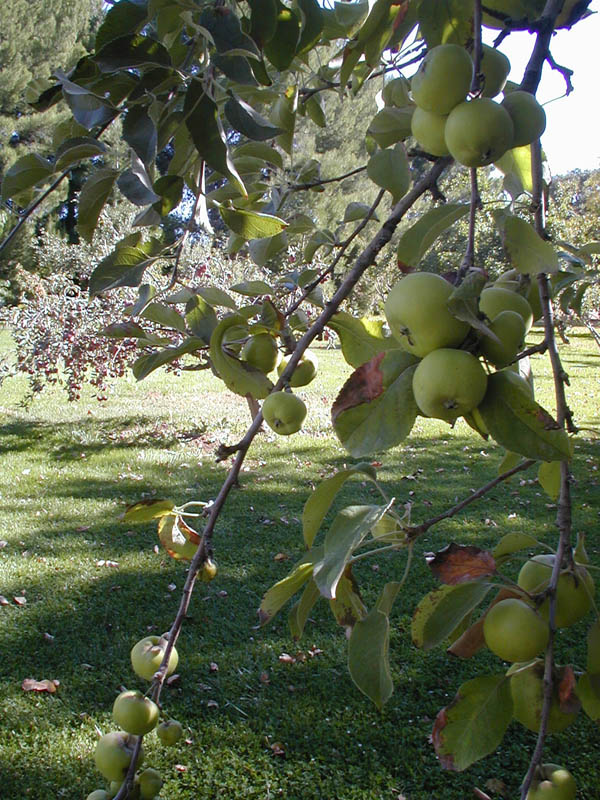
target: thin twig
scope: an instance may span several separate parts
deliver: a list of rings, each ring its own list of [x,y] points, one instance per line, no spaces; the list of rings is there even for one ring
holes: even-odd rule
[[[293,184],[288,187],[290,191],[299,191],[308,190],[312,188],[335,182],[341,181],[347,178],[360,173],[367,169],[367,165],[358,167],[342,175],[333,178],[329,178],[300,184]]]

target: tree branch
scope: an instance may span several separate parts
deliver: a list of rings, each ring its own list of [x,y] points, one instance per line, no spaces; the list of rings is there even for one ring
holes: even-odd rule
[[[289,186],[289,191],[299,191],[308,190],[312,188],[335,182],[344,180],[347,178],[360,173],[366,170],[368,166],[364,165],[365,166],[358,167],[342,175],[337,177],[318,180],[316,181],[299,184],[293,184]]]

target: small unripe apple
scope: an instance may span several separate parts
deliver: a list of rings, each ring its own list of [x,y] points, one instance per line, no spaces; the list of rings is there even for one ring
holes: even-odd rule
[[[291,376],[289,384],[292,388],[301,387],[307,385],[316,377],[318,366],[318,362],[316,356],[308,350],[306,350]],[[277,370],[278,376],[281,376],[289,361],[289,356],[282,358],[277,366]]]
[[[502,102],[502,106],[506,109],[512,120],[514,129],[514,135],[512,147],[524,146],[540,138],[546,128],[546,115],[543,108],[531,93],[523,91],[514,91],[506,95]]]
[[[570,772],[563,767],[555,764],[543,764],[539,767],[526,797],[526,800],[575,800],[576,796],[576,784],[574,779]]]
[[[480,311],[486,315],[492,321],[503,311],[508,310],[515,311],[521,315],[525,324],[526,332],[529,331],[533,322],[533,313],[531,307],[526,299],[521,295],[513,291],[497,286],[492,286],[484,289],[481,293],[479,303]]]
[[[454,44],[441,44],[429,50],[411,81],[411,89],[414,101],[417,105],[427,111],[442,115],[447,114],[459,103],[465,99],[469,91],[473,75],[473,64],[469,53],[461,46]]]
[[[154,675],[161,665],[167,644],[165,640],[157,636],[148,636],[136,643],[132,649],[131,654],[131,661],[134,672],[140,677],[150,681],[153,680]],[[167,676],[173,673],[177,667],[178,659],[178,654],[174,646],[170,654],[167,670]]]
[[[486,335],[482,336],[480,344],[481,352],[488,362],[499,368],[505,367],[513,361],[523,344],[525,333],[525,324],[521,315],[513,311],[507,310],[502,312],[492,320],[488,327],[497,336],[500,341],[496,341],[491,337]]]
[[[453,424],[458,417],[470,412],[483,400],[487,386],[487,376],[479,360],[466,351],[443,348],[431,352],[418,364],[414,373],[412,383],[415,400],[422,413],[426,416],[441,419]]]
[[[455,318],[448,309],[448,301],[454,289],[453,285],[437,274],[425,272],[416,272],[408,275],[397,282],[391,289],[385,302],[384,311],[389,326],[394,337],[403,349],[418,357],[423,357],[434,350],[441,348],[451,348],[461,344],[469,332],[470,326],[466,323]]]
[[[144,735],[156,727],[159,717],[159,710],[157,705],[150,699],[146,697],[138,690],[128,690],[121,693],[115,700],[113,707],[113,717],[116,723],[127,732],[134,735]]]
[[[547,645],[549,634],[549,626],[536,611],[524,602],[515,598],[509,598],[501,601],[492,606],[485,616],[483,630],[485,642],[489,649],[502,659],[511,662],[524,662],[535,658]]]
[[[173,746],[180,740],[183,735],[183,727],[180,722],[170,719],[159,724],[156,730],[157,735],[161,742],[166,746]]]
[[[86,798],[86,800],[110,800],[110,796],[104,789],[98,789],[91,792]]]
[[[241,353],[241,358],[267,375],[271,371],[276,367],[278,355],[278,349],[274,337],[267,333],[261,333],[251,336],[243,347]]]
[[[423,150],[433,155],[440,156],[448,155],[449,151],[445,139],[445,128],[447,116],[442,116],[425,110],[417,106],[414,110],[411,119],[411,127],[412,135]]]
[[[163,780],[161,775],[156,769],[148,768],[136,775],[136,784],[138,785],[140,794],[140,800],[152,800],[160,791],[163,784]]]
[[[511,67],[509,59],[501,52],[497,49],[484,44],[482,47],[481,70],[484,80],[481,96],[490,98],[495,96],[501,92],[507,80]]]
[[[445,128],[445,139],[450,154],[460,163],[469,167],[479,167],[488,165],[497,160],[509,149],[513,146],[513,123],[507,110],[490,98],[477,98],[460,104],[453,108],[448,117]]]
[[[265,421],[274,432],[283,435],[290,435],[300,430],[307,413],[307,408],[303,401],[295,395],[287,392],[280,391],[271,393],[263,402],[262,411]]]
[[[110,781],[123,781],[129,767],[135,746],[137,742],[137,737],[120,731],[115,731],[103,735],[97,743],[94,756],[96,766],[103,776]],[[142,753],[140,752],[139,764],[142,760]]]
[[[556,595],[555,623],[558,628],[569,627],[577,622],[590,611],[595,590],[595,585],[588,571],[582,566],[576,565],[574,574],[566,570],[561,571],[558,580]],[[552,554],[541,554],[535,556],[524,564],[519,573],[518,582],[519,586],[529,593],[541,593],[548,587],[556,557]],[[540,606],[539,613],[547,618],[549,614],[549,598]]]

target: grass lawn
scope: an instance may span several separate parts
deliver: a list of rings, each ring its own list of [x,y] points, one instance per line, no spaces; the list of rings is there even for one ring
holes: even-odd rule
[[[323,602],[317,605],[301,642],[291,640],[284,612],[266,628],[258,629],[256,610],[267,587],[284,576],[302,551],[300,513],[312,486],[351,460],[330,432],[329,408],[349,370],[337,350],[320,350],[321,369],[315,382],[300,392],[310,408],[305,431],[290,438],[260,434],[214,535],[219,574],[213,584],[198,586],[178,646],[180,679],[162,693],[166,711],[186,726],[185,742],[170,750],[159,747],[155,734],[147,736],[146,763],[161,770],[165,779],[162,798],[376,800],[464,800],[476,786],[495,797],[515,798],[536,737],[512,723],[499,751],[461,774],[443,772],[428,741],[435,716],[469,677],[503,670],[499,660],[485,651],[466,663],[447,656],[443,648],[423,654],[410,643],[410,618],[417,601],[435,585],[422,554],[454,541],[491,547],[504,532],[524,530],[553,543],[555,510],[531,473],[523,473],[462,514],[438,526],[420,541],[411,575],[393,610],[390,655],[396,690],[381,714],[354,688],[346,668],[346,639]],[[84,393],[81,401],[69,405],[59,390],[46,391],[24,410],[25,380],[9,379],[0,388],[0,541],[0,592],[9,603],[0,607],[0,797],[4,800],[80,800],[104,783],[92,764],[97,733],[112,730],[111,707],[120,687],[145,688],[129,666],[129,648],[144,635],[166,631],[174,617],[186,569],[159,550],[154,524],[126,526],[116,518],[125,506],[143,497],[170,497],[176,501],[214,498],[228,467],[213,460],[217,445],[236,441],[249,421],[244,400],[226,394],[214,377],[196,372],[181,377],[155,373],[140,384],[124,378],[103,406]],[[388,495],[412,504],[415,523],[440,511],[496,475],[503,451],[478,437],[461,421],[453,431],[445,424],[419,419],[408,442],[381,457],[380,476]],[[586,532],[591,561],[600,566],[600,453],[593,429],[600,429],[598,351],[589,336],[576,332],[561,352],[571,379],[570,401],[582,433],[577,439],[574,463],[574,530]],[[600,730],[582,715],[564,734],[548,738],[546,760],[566,764],[577,778],[581,799],[600,798]],[[385,581],[401,576],[406,555],[396,554],[362,562],[355,571],[368,607]],[[586,621],[559,633],[557,650],[580,668],[584,668]],[[552,385],[546,358],[535,357],[536,399],[552,411]],[[373,489],[357,480],[348,483],[337,504],[372,502]],[[26,692],[20,687],[26,677],[61,681],[56,694]],[[6,333],[0,341],[5,355],[11,347]]]

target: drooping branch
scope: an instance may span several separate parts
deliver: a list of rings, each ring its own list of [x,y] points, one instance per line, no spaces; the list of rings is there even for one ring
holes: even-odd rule
[[[367,170],[367,166],[363,165],[352,170],[346,173],[336,177],[324,179],[298,184],[293,184],[289,186],[289,191],[302,191],[311,189],[315,187],[322,186],[327,184],[345,180],[346,179]]]

